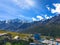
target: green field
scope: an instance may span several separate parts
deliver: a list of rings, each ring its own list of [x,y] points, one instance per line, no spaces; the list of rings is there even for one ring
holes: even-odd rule
[[[15,40],[11,41],[7,41],[4,43],[5,42],[1,40],[4,40],[5,37],[3,36],[0,37],[0,45],[29,45],[29,42],[25,40],[22,40],[25,39],[31,35],[32,34],[25,34],[13,32],[6,31],[0,30],[0,34],[6,33],[11,35],[12,39],[16,36],[20,36],[18,37],[22,39],[20,41]]]

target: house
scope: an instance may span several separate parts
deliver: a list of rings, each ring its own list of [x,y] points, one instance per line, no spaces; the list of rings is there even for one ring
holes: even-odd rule
[[[56,38],[56,41],[59,42],[60,42],[60,38]]]
[[[46,39],[40,42],[45,43],[50,45],[54,44],[55,45],[56,43],[57,42],[52,39],[48,40]]]
[[[13,39],[18,40],[21,38],[19,36],[15,36]]]

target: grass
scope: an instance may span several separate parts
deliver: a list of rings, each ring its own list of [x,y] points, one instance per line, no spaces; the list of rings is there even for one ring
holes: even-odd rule
[[[19,36],[21,38],[27,37],[31,35],[32,34],[24,34],[20,33],[12,32],[1,30],[0,29],[0,34],[5,33],[7,33],[12,35],[12,37]]]
[[[20,40],[22,41],[16,42],[6,42],[5,45],[28,45],[30,44],[26,41]]]
[[[8,42],[4,45],[13,45],[9,42]]]
[[[11,34],[12,38],[15,38],[13,37],[18,36],[22,39],[28,38],[28,37],[32,35],[30,34],[26,34],[14,32],[4,31],[6,30],[0,30],[0,35],[2,33],[6,33]],[[47,38],[48,37],[50,39],[52,37],[46,36],[41,36],[41,38],[45,38],[43,37]],[[3,39],[2,37],[1,39]]]

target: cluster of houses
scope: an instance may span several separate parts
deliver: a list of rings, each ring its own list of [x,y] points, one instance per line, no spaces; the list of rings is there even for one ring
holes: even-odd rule
[[[0,35],[0,39],[1,37],[4,38],[5,42],[8,41],[20,41],[21,40],[19,36],[16,36],[12,38],[11,34],[7,33],[1,33]],[[41,40],[41,43],[46,43],[44,44],[53,45],[51,44],[56,45],[58,45],[56,44],[60,45],[60,38],[58,38],[55,40],[52,39],[48,40],[47,39]],[[22,40],[27,40],[27,42],[29,37],[26,37]],[[35,39],[33,37],[30,38]],[[35,43],[31,43],[29,44],[33,44]],[[1,38],[0,40],[1,42]]]
[[[60,45],[60,41],[51,39],[50,40],[44,39],[46,40],[42,41],[42,43],[45,43],[49,45],[58,45],[56,44]]]

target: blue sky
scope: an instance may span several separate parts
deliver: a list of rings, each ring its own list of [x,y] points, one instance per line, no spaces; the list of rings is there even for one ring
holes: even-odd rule
[[[6,20],[13,19],[17,18],[24,19],[31,21],[35,21],[47,19],[51,18],[56,15],[59,14],[60,14],[60,0],[0,0],[0,20]]]

